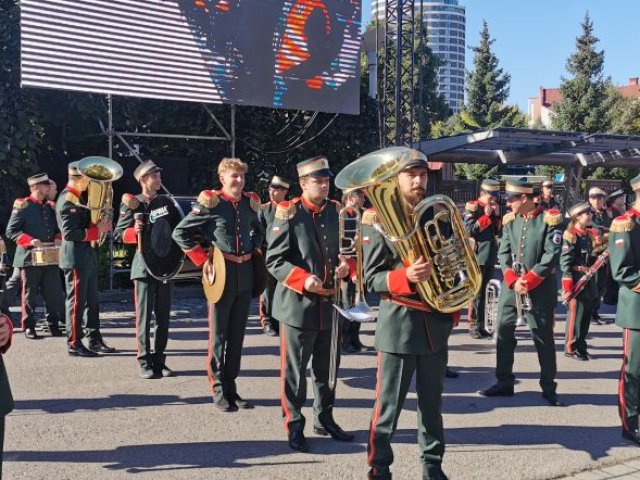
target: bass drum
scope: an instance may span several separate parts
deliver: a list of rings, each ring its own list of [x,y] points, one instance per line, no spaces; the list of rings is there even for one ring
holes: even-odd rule
[[[178,279],[198,279],[201,275],[201,270],[188,260],[183,252],[173,240],[171,235],[177,225],[191,209],[191,204],[195,201],[195,197],[174,197],[166,195],[159,195],[149,203],[149,213],[142,239],[142,256],[146,264],[148,273],[153,277],[161,281],[166,281]]]

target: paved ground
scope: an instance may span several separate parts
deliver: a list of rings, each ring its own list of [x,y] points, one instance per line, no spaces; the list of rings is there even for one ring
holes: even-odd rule
[[[223,415],[213,408],[204,370],[207,344],[205,309],[203,302],[182,300],[176,303],[170,338],[168,363],[179,375],[173,379],[145,380],[138,379],[130,304],[103,304],[103,330],[108,342],[120,350],[116,355],[95,359],[68,358],[62,339],[27,340],[17,331],[13,346],[5,358],[16,400],[16,409],[7,419],[4,472],[6,479],[256,479],[364,479],[366,472],[366,434],[374,396],[375,353],[343,356],[335,418],[346,429],[356,433],[356,442],[345,444],[314,436],[307,428],[312,454],[297,454],[288,449],[280,416],[278,371],[279,353],[277,340],[261,334],[255,317],[251,317],[246,339],[239,392],[256,403],[256,409]],[[590,342],[594,360],[583,364],[559,355],[559,392],[569,405],[565,408],[548,408],[541,399],[537,382],[538,368],[535,352],[526,330],[521,331],[515,367],[519,381],[512,399],[484,399],[476,391],[493,383],[494,349],[489,342],[471,340],[461,327],[454,332],[451,343],[451,364],[460,370],[461,378],[446,381],[444,403],[447,450],[444,467],[451,479],[550,479],[570,475],[574,478],[640,478],[640,450],[621,439],[615,396],[620,359],[621,334],[615,326],[593,326]],[[419,479],[420,469],[415,436],[415,394],[410,392],[395,440],[394,479]],[[362,340],[371,346],[374,325],[366,326]],[[556,329],[559,351],[565,319],[559,317]],[[581,471],[600,467],[604,469],[575,474]]]

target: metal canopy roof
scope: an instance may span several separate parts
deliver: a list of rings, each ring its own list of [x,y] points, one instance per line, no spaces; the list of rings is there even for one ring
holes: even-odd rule
[[[640,136],[604,134],[585,134],[577,132],[568,132],[500,127],[495,129],[427,140],[420,143],[420,150],[426,154],[430,161],[452,163],[473,163],[495,165],[500,164],[523,165],[553,165],[570,167],[576,165],[591,168],[599,166],[616,167],[640,167]]]

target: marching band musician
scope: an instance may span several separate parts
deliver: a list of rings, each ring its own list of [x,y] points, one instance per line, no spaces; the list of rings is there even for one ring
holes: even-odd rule
[[[629,181],[636,196],[635,205],[623,216],[616,217],[611,225],[609,241],[610,263],[613,277],[620,285],[618,306],[615,319],[616,325],[623,329],[623,361],[618,390],[618,404],[622,425],[622,436],[640,445],[640,433],[638,419],[640,412],[640,314],[640,247],[640,174]]]
[[[342,317],[342,329],[341,347],[344,353],[354,353],[361,352],[364,347],[360,340],[359,335],[361,322],[351,321]],[[347,209],[346,214],[348,218],[355,218],[356,214],[362,216],[365,199],[362,190],[352,190],[343,195],[343,203]],[[341,283],[342,292],[343,308],[348,309],[354,306],[357,288],[356,284],[351,278],[347,277]],[[352,240],[357,241],[353,237],[358,232],[352,232],[349,236]]]
[[[604,238],[608,232],[612,221],[605,207],[606,192],[598,187],[593,187],[589,189],[588,196],[592,211],[592,223],[594,227],[598,229],[600,237]],[[601,304],[601,299],[606,285],[607,269],[601,269],[597,275],[597,282],[598,288],[596,305],[594,307],[591,320],[600,325],[604,325],[608,323],[601,319],[598,312]]]
[[[32,249],[42,246],[46,242],[60,246],[61,236],[56,223],[54,205],[48,198],[50,183],[47,173],[41,173],[26,179],[31,193],[29,197],[16,199],[6,231],[7,237],[16,242],[16,250],[14,256],[13,267],[21,270],[23,294],[21,299],[22,307],[22,326],[26,339],[38,339],[35,328],[36,322],[34,315],[38,294],[41,289],[47,311],[47,321],[52,336],[62,336],[59,326],[62,316],[62,289],[58,265],[48,265],[36,266],[32,264]]]
[[[413,284],[429,279],[433,265],[420,257],[411,265],[405,267],[395,248],[374,227],[378,216],[371,208],[363,216],[364,273],[367,289],[381,295],[375,338],[375,347],[378,352],[376,396],[369,434],[368,450],[369,479],[391,479],[390,465],[393,461],[391,440],[415,371],[418,418],[418,440],[423,468],[423,479],[446,480],[441,464],[445,448],[441,407],[441,401],[448,354],[448,340],[454,324],[454,315],[433,311],[423,303],[415,292]],[[405,199],[406,215],[411,215],[414,207],[425,197],[428,178],[428,163],[425,156],[415,151],[414,157],[398,175],[400,192]],[[428,211],[422,218],[427,220]]]
[[[263,204],[260,212],[258,216],[262,225],[265,236],[268,236],[274,218],[277,205],[285,200],[290,184],[280,177],[274,175],[270,183],[268,191],[269,197],[269,202]],[[279,336],[279,325],[277,320],[272,317],[273,297],[277,281],[272,275],[269,274],[265,290],[260,297],[259,306],[259,313],[261,325],[265,334],[271,336]]]
[[[221,251],[224,258],[226,274],[222,296],[217,303],[209,305],[209,349],[207,370],[215,407],[224,412],[232,412],[253,406],[238,394],[236,380],[239,375],[243,341],[251,303],[254,278],[252,255],[262,255],[263,232],[257,215],[261,207],[258,195],[252,192],[243,192],[248,165],[237,158],[223,158],[217,167],[222,190],[202,190],[191,211],[174,229],[173,238],[196,266],[203,266],[203,275],[212,278],[217,274],[205,249],[196,241],[196,235],[202,233],[210,243]]]
[[[141,379],[150,379],[158,376],[167,377],[173,376],[173,371],[167,367],[165,351],[168,339],[172,290],[172,282],[161,281],[149,275],[141,251],[136,250],[132,264],[130,277],[134,284],[134,300],[136,319],[137,359],[139,363]],[[134,172],[134,177],[141,187],[142,191],[139,195],[125,193],[122,198],[119,217],[114,233],[114,240],[128,244],[136,244],[145,227],[145,220],[133,218],[137,212],[147,216],[150,212],[150,204],[162,187],[161,169],[153,161],[148,160],[139,165]],[[151,353],[151,325],[154,312],[155,316],[154,347]]]
[[[274,295],[273,314],[280,323],[281,353],[281,400],[285,425],[288,433],[288,445],[294,450],[305,452],[309,449],[304,433],[305,419],[301,411],[306,399],[306,370],[311,357],[314,389],[314,433],[329,436],[337,440],[350,442],[354,437],[338,426],[333,415],[335,392],[329,388],[332,315],[334,310],[332,304],[335,294],[334,276],[343,278],[349,274],[349,266],[343,257],[339,258],[339,203],[328,199],[331,173],[326,156],[318,156],[296,164],[302,196],[291,201],[279,203],[271,228],[266,260],[269,271],[278,281]]]
[[[607,213],[611,219],[624,215],[627,211],[626,194],[623,189],[618,189],[607,196]],[[603,294],[603,302],[610,305],[617,305],[618,301],[618,297],[619,285],[614,281],[611,273],[611,269],[608,263],[604,268],[606,271],[606,276]]]
[[[553,194],[553,181],[548,179],[547,179],[542,182],[540,194],[540,201],[539,205],[545,210],[554,209],[559,209],[559,205],[555,198]]]
[[[116,350],[105,343],[100,332],[98,284],[98,260],[96,250],[91,246],[91,242],[97,240],[101,234],[111,230],[111,221],[106,217],[96,225],[91,224],[90,212],[82,203],[81,197],[89,185],[89,179],[78,170],[78,162],[73,162],[68,165],[68,183],[58,198],[56,206],[56,218],[62,237],[60,256],[60,267],[64,272],[66,287],[66,325],[68,352],[70,356],[94,357],[101,353],[112,353]],[[83,344],[83,320],[89,342],[87,349]]]
[[[516,295],[529,296],[532,309],[526,315],[526,320],[530,328],[539,359],[541,369],[540,384],[543,398],[552,406],[563,406],[556,392],[556,361],[553,331],[554,321],[554,311],[557,301],[555,268],[558,264],[562,234],[559,228],[563,220],[562,212],[554,209],[545,211],[533,202],[533,185],[520,181],[509,181],[506,186],[506,202],[512,210],[503,217],[503,233],[498,255],[504,275],[504,280],[499,299],[499,315],[497,329],[497,351],[496,384],[478,392],[484,396],[513,396],[515,379],[513,372],[514,353],[517,343],[515,331],[518,312]],[[525,270],[518,275],[514,270],[514,262],[522,264]]]
[[[577,282],[589,269],[594,262],[593,244],[598,232],[591,229],[591,212],[589,203],[581,201],[572,206],[568,211],[570,218],[570,223],[564,233],[560,263],[562,274],[562,281],[563,299],[572,292]],[[588,334],[592,311],[595,305],[597,296],[597,279],[594,275],[589,281],[584,288],[576,297],[569,301],[565,337],[565,356],[581,361],[586,361],[590,358],[587,349],[586,338]]]
[[[476,297],[469,305],[468,317],[469,333],[472,338],[476,339],[487,338],[492,335],[485,329],[485,308],[486,302],[485,293],[488,282],[493,278],[494,268],[497,258],[498,243],[497,239],[501,226],[500,207],[498,203],[498,197],[500,189],[500,182],[496,180],[484,179],[480,187],[480,195],[477,201],[471,201],[466,203],[463,219],[467,233],[475,242],[476,257],[482,274],[482,281],[481,288]]]

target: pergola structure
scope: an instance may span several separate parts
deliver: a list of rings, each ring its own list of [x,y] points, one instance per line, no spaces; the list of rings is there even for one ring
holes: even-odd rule
[[[586,134],[578,132],[568,132],[500,127],[499,128],[422,141],[419,148],[432,162],[482,164],[493,165],[548,165],[565,167],[565,192],[564,205],[570,205],[577,199],[583,172],[591,168],[602,167],[640,168],[640,136],[605,134]]]

